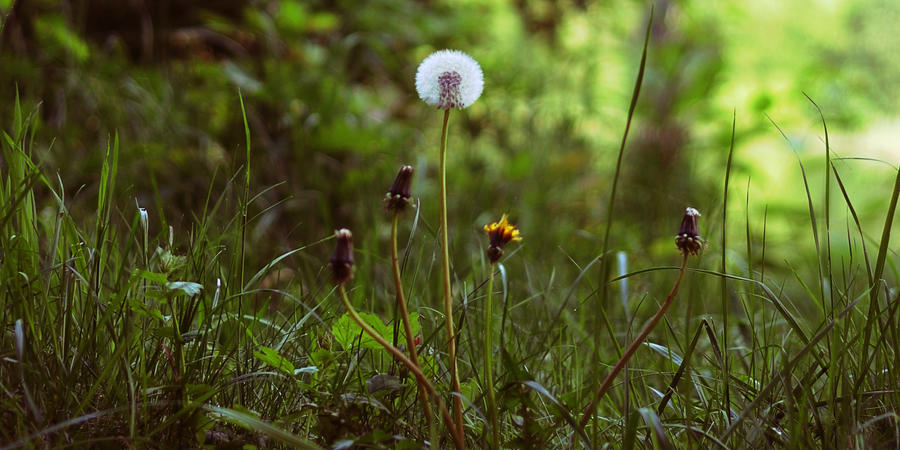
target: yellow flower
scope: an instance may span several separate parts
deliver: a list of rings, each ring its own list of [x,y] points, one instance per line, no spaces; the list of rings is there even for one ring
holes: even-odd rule
[[[505,245],[513,241],[522,241],[519,229],[507,221],[507,215],[503,214],[500,221],[485,225],[484,229],[488,234],[490,241],[490,245],[487,251],[491,263],[495,263],[501,258]]]

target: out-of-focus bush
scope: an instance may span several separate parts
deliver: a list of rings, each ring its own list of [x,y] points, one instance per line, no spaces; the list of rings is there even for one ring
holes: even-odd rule
[[[450,204],[458,246],[476,246],[479,226],[508,210],[529,238],[525,251],[543,256],[564,247],[578,260],[594,257],[602,234],[613,169],[636,71],[648,8],[638,2],[511,2],[228,0],[59,2],[39,0],[15,3],[0,40],[0,92],[5,100],[19,95],[40,113],[34,150],[37,160],[60,173],[72,210],[91,214],[102,155],[111,134],[118,132],[122,145],[121,172],[130,183],[118,191],[121,206],[137,201],[178,227],[188,227],[210,197],[217,199],[244,162],[244,132],[237,91],[243,92],[253,144],[251,161],[253,192],[277,184],[254,203],[253,237],[264,255],[327,235],[338,225],[369,230],[381,213],[380,199],[401,162],[416,165],[415,195],[421,198],[425,228],[433,229],[437,210],[434,177],[440,116],[416,98],[412,80],[417,64],[434,49],[464,49],[482,63],[486,76],[485,94],[474,106],[451,117]],[[687,203],[711,212],[719,202],[733,110],[738,112],[738,146],[772,130],[764,113],[785,124],[817,120],[799,90],[818,98],[836,127],[858,126],[874,116],[895,115],[897,106],[884,100],[899,87],[885,78],[898,71],[897,60],[879,49],[894,41],[880,40],[897,8],[890,1],[819,8],[793,22],[802,4],[763,4],[753,8],[694,1],[657,3],[646,77],[626,157],[616,212],[633,225],[617,231],[615,247],[652,253],[669,246],[675,218]],[[743,178],[759,170],[740,156],[734,173]],[[783,24],[781,28],[754,28],[763,18]],[[9,124],[13,108],[1,108],[0,122]]]

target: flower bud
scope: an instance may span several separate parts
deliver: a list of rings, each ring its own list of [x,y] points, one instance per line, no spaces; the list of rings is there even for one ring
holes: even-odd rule
[[[330,262],[335,283],[340,284],[347,282],[352,278],[354,261],[353,256],[353,240],[351,231],[344,228],[335,231],[336,245],[335,250]]]
[[[409,165],[405,165],[401,167],[393,184],[385,196],[384,200],[386,208],[389,212],[399,213],[403,211],[410,202],[411,195],[410,190],[413,174],[413,167]]]
[[[697,255],[702,248],[703,241],[699,234],[698,221],[700,214],[696,209],[688,206],[685,211],[679,231],[675,238],[677,248],[685,255]]]

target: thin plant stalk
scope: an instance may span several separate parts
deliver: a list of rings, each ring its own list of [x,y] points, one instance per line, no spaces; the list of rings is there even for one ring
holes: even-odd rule
[[[493,326],[492,301],[494,274],[496,267],[496,263],[491,264],[487,287],[487,293],[485,307],[484,354],[485,378],[485,389],[487,394],[488,404],[488,411],[491,423],[492,435],[492,448],[500,448],[498,421],[494,390],[494,386],[492,374],[492,336]]]
[[[425,387],[431,395],[437,399],[439,408],[453,439],[455,447],[459,450],[465,450],[465,438],[458,427],[453,420],[435,388],[428,380],[419,367],[412,362],[404,353],[390,343],[360,317],[358,313],[349,301],[344,284],[340,283],[338,287],[341,300],[353,320],[380,345],[384,348],[409,369],[417,379],[421,386]],[[432,447],[439,444],[435,442],[432,442]]]
[[[395,213],[393,216],[391,234],[391,251],[392,265],[398,306],[400,310],[401,319],[406,336],[406,343],[409,350],[410,359],[412,363],[421,368],[418,358],[414,338],[409,320],[409,315],[402,283],[399,261],[397,239],[399,214]],[[433,421],[430,403],[427,393],[427,390],[417,378],[419,396],[422,402],[427,425],[432,432],[431,440],[435,443],[436,435],[433,425]]]
[[[456,346],[456,335],[454,326],[449,254],[448,223],[446,185],[446,152],[450,109],[446,109],[443,116],[443,120],[440,153],[440,180],[441,236],[444,306],[446,321],[446,326],[449,340],[448,347],[451,381],[451,390],[457,394],[461,392],[459,379]],[[453,408],[455,421],[460,428],[458,432],[462,433],[462,405],[460,395],[455,395],[453,401]]]
[[[585,409],[579,426],[583,427],[588,423],[597,405],[607,391],[618,374],[625,366],[628,361],[662,318],[667,310],[671,305],[677,293],[686,270],[688,255],[685,253],[679,272],[678,277],[671,291],[658,311],[644,327],[641,332],[618,361],[613,368],[600,385],[596,395],[589,405]]]

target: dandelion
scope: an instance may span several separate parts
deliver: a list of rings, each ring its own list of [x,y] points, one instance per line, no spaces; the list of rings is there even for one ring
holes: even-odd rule
[[[676,246],[684,255],[697,255],[702,248],[703,241],[699,234],[698,219],[700,215],[699,211],[689,206],[685,211],[679,231],[675,238]]]
[[[503,214],[500,221],[485,225],[484,229],[488,234],[490,242],[487,252],[491,264],[487,286],[487,293],[485,303],[484,357],[485,385],[487,396],[487,408],[491,423],[492,448],[500,448],[498,417],[494,392],[492,372],[493,364],[492,356],[493,350],[492,343],[493,323],[492,300],[495,266],[502,256],[505,245],[510,242],[522,240],[519,229],[508,222],[507,215]]]
[[[402,212],[410,202],[411,194],[410,189],[413,173],[413,167],[409,165],[403,165],[400,169],[394,182],[390,189],[385,195],[384,200],[386,209],[391,212],[396,213]]]
[[[507,221],[507,215],[503,214],[500,221],[485,225],[484,229],[488,234],[490,240],[490,244],[487,253],[492,264],[497,262],[502,256],[505,245],[513,241],[522,241],[519,229]]]
[[[440,176],[442,271],[445,320],[448,336],[448,351],[451,381],[451,390],[455,393],[461,392],[458,370],[452,299],[448,235],[446,173],[446,153],[450,110],[454,108],[467,108],[479,98],[483,90],[483,73],[477,62],[467,54],[454,50],[441,50],[428,56],[418,67],[415,80],[417,93],[426,103],[443,111],[443,122],[441,136],[439,177]],[[454,414],[457,424],[462,427],[463,422],[461,397],[457,395],[454,399]],[[462,435],[463,429],[459,428],[458,432]]]
[[[416,89],[421,99],[428,104],[444,110],[455,108],[463,109],[469,106],[479,98],[483,90],[484,83],[482,70],[478,63],[471,57],[465,53],[457,50],[441,50],[431,54],[419,65],[416,75]]]
[[[338,284],[342,284],[348,281],[352,278],[354,261],[353,256],[353,239],[351,231],[345,228],[343,228],[335,231],[335,236],[337,243],[335,250],[330,262],[334,281]]]

